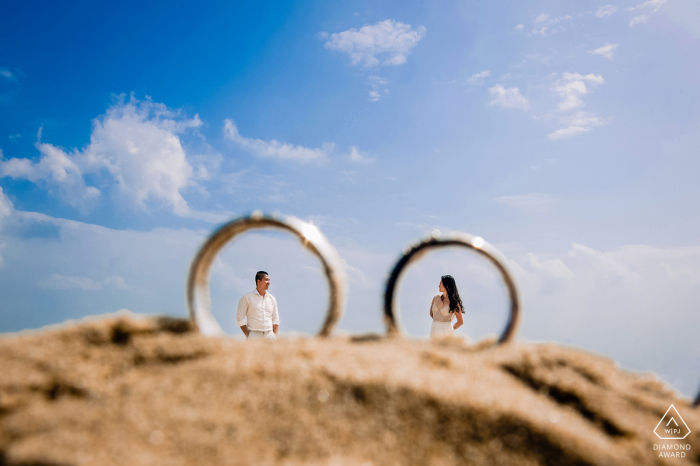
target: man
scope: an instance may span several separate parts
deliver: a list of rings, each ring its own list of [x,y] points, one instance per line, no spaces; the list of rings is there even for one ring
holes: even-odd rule
[[[270,278],[266,271],[260,271],[255,274],[256,289],[242,297],[239,302],[237,310],[237,324],[246,336],[247,339],[261,339],[275,341],[280,323],[276,299],[268,291],[270,284]]]

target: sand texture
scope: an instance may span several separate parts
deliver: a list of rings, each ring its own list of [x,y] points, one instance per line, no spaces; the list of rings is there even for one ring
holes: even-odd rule
[[[632,374],[621,370],[609,359],[557,345],[517,343],[500,348],[482,349],[457,341],[434,344],[423,341],[347,337],[249,342],[201,336],[187,321],[165,318],[147,318],[131,314],[105,317],[0,338],[0,465],[375,465],[683,465],[700,463],[700,414],[672,390],[649,374]],[[691,445],[684,458],[660,458],[652,445],[662,443],[652,432],[672,402],[693,432],[681,443]]]

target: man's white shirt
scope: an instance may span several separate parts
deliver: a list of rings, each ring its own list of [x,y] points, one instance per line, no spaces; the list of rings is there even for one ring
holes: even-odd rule
[[[276,299],[267,291],[264,297],[260,295],[256,289],[242,297],[239,301],[237,311],[237,325],[240,326],[246,325],[246,318],[248,330],[257,331],[273,331],[273,325],[279,325],[280,323]]]

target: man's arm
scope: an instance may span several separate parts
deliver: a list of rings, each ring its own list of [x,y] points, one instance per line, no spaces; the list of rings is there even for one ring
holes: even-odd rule
[[[236,320],[237,320],[237,324],[241,329],[244,334],[245,334],[246,338],[249,336],[249,331],[246,324],[246,317],[247,313],[248,303],[246,295],[244,295],[239,301],[237,309]]]

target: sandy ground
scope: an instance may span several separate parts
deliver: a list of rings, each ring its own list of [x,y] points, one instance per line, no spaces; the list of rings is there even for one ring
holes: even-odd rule
[[[633,374],[620,370],[610,359],[551,344],[518,344],[486,349],[456,341],[440,343],[376,338],[282,339],[275,344],[203,337],[185,320],[112,315],[26,333],[5,335],[0,338],[0,465],[327,465],[603,465],[700,464],[700,413],[689,406],[689,402],[649,374]],[[682,441],[662,441],[652,432],[672,402],[692,432]],[[661,458],[654,444],[683,445],[685,457]]]

